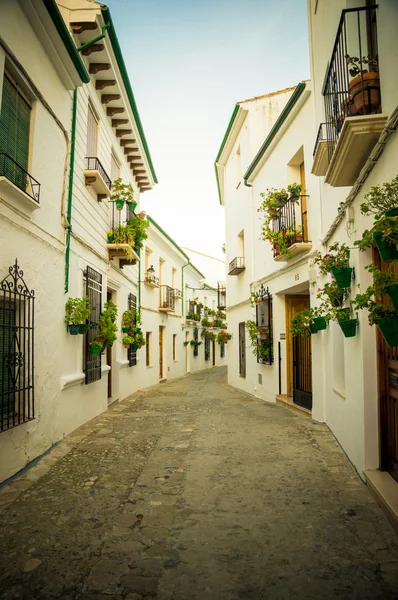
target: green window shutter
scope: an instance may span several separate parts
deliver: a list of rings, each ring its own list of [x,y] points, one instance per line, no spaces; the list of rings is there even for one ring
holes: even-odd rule
[[[3,85],[2,101],[0,119],[0,152],[8,155],[8,157],[1,157],[0,166],[2,173],[22,189],[26,189],[27,181],[25,174],[22,170],[28,171],[29,143],[29,137],[31,108],[10,79],[5,74]]]
[[[5,300],[0,306],[0,365],[3,365],[0,369],[0,419],[15,413],[15,335],[14,335],[16,320],[14,302]]]

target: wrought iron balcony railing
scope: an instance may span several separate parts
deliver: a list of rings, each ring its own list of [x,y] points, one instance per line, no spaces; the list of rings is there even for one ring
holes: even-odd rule
[[[112,183],[103,166],[98,157],[86,157],[86,165],[87,170],[90,170],[97,171],[100,175],[108,188],[109,189],[111,189],[111,185]]]
[[[301,195],[298,201],[294,198],[288,200],[288,201],[283,207],[279,209],[278,217],[272,221],[272,230],[275,232],[281,232],[285,234],[288,239],[288,245],[291,246],[294,244],[309,242],[308,235],[308,228],[306,199],[309,197],[305,195]],[[278,255],[278,250],[274,248],[274,257]]]
[[[228,274],[231,275],[237,275],[241,273],[241,272],[245,270],[245,258],[243,257],[235,257],[229,264],[229,270]]]
[[[148,270],[145,274],[145,283],[150,284],[155,286],[159,286],[159,278],[155,276],[153,272],[149,271]]]
[[[186,319],[198,321],[200,321],[201,317],[202,308],[202,304],[198,303],[196,303],[192,300],[188,300],[186,304]]]
[[[5,177],[23,191],[38,204],[40,203],[40,184],[22,167],[12,158],[7,153],[0,152],[0,175]]]
[[[330,161],[346,118],[372,114],[381,112],[381,103],[378,61],[376,17],[377,5],[343,10],[339,24],[331,58],[327,70],[323,90],[326,122],[326,133],[327,141],[331,143],[328,148]]]
[[[319,127],[315,144],[313,152],[314,157],[316,153],[320,142],[327,141],[327,137],[326,128],[327,123],[321,123]]]
[[[159,310],[167,310],[174,311],[175,309],[174,289],[167,285],[160,285],[160,299]]]
[[[225,310],[226,306],[226,286],[225,282],[218,282],[217,286],[218,288],[218,303],[217,305],[219,310]]]

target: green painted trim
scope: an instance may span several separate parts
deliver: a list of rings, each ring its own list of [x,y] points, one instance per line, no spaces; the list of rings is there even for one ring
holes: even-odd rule
[[[76,129],[77,111],[77,88],[75,88],[73,95],[72,115],[71,132],[71,141],[70,154],[69,175],[68,199],[67,212],[67,223],[68,223],[66,235],[65,267],[65,285],[64,290],[67,294],[69,287],[70,242],[72,227],[71,221],[72,213],[73,189],[74,170],[75,150]]]
[[[189,257],[175,241],[163,230],[160,226],[151,216],[147,215],[147,217],[148,221],[158,229],[175,247],[187,260],[188,262],[197,272],[199,274],[204,278],[206,276],[198,270],[190,261]]]
[[[258,152],[246,172],[243,178],[246,184],[248,179],[256,167],[269,146],[290,113],[306,87],[305,82],[300,82],[295,89],[281,113]]]
[[[109,23],[103,27],[102,28],[102,33],[98,36],[90,41],[77,48],[77,50],[79,53],[86,49],[90,47],[99,41],[100,41],[105,38],[106,32],[106,31],[109,27]]]
[[[73,41],[55,0],[42,0],[57,30],[59,35],[62,40],[67,51],[83,83],[90,83],[90,77]]]
[[[217,163],[223,151],[236,117],[240,106],[239,104],[236,104],[229,122],[220,147],[216,158],[214,163],[217,185],[218,192],[219,198],[219,203],[222,204],[221,194],[220,187],[219,178],[217,168]]]
[[[109,36],[115,55],[123,80],[124,84],[130,103],[137,126],[138,131],[141,138],[142,142],[152,175],[155,183],[158,183],[157,177],[154,168],[140,117],[125,64],[120,46],[110,13],[108,6],[102,6],[101,9],[105,23],[109,26]]]

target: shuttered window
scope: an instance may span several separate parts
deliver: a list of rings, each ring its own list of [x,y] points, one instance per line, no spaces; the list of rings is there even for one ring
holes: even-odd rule
[[[15,346],[16,338],[14,333],[16,320],[15,313],[15,305],[9,296],[7,300],[3,300],[0,306],[0,406],[0,419],[14,413],[15,397],[15,372],[16,368],[15,363]]]
[[[97,157],[98,130],[98,119],[90,102],[89,101],[88,108],[87,133],[87,157]]]
[[[2,168],[5,170],[4,175],[20,188],[25,189],[27,184],[26,175],[23,171],[28,171],[30,121],[31,113],[31,107],[16,84],[5,73],[3,84],[2,101],[0,119],[0,152],[6,155],[1,162]]]

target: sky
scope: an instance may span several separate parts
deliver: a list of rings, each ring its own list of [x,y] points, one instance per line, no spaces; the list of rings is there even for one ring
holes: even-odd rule
[[[236,102],[289,87],[309,77],[308,39],[306,9],[308,0],[107,0],[122,50],[159,183],[154,188],[141,196],[141,207],[156,220],[178,244],[223,259],[221,248],[225,240],[224,209],[219,204],[214,168],[214,162]]]

